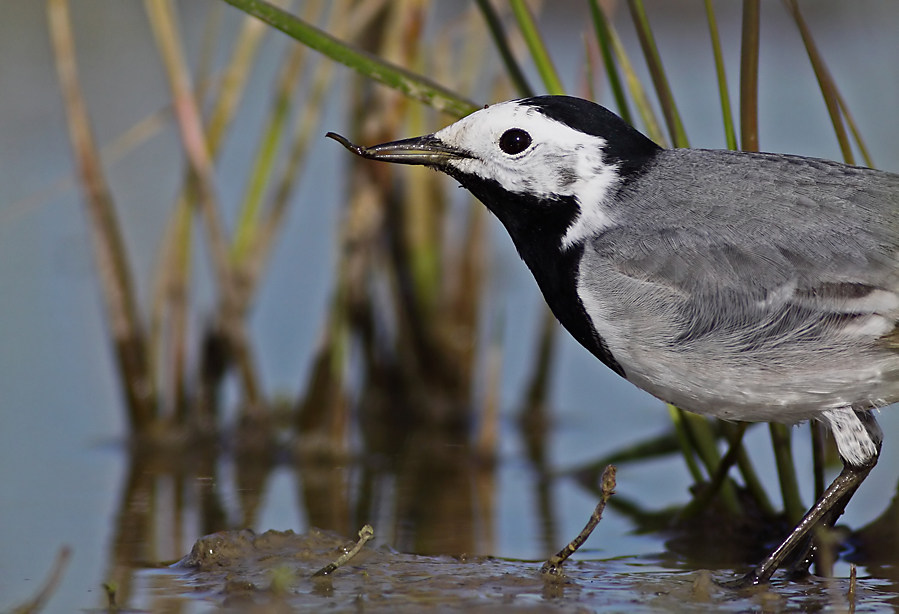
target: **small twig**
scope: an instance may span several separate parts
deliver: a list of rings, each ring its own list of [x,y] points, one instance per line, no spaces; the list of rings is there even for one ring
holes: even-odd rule
[[[359,532],[359,540],[352,549],[339,557],[336,561],[331,563],[314,573],[312,577],[320,577],[329,575],[340,567],[344,565],[357,555],[364,545],[367,542],[374,537],[374,531],[371,525],[365,525]]]
[[[857,567],[855,563],[850,563],[850,570],[849,587],[847,597],[849,601],[849,608],[850,612],[854,612],[857,598]]]
[[[561,565],[575,552],[579,549],[588,538],[601,520],[604,509],[608,500],[615,492],[617,468],[613,465],[608,465],[602,475],[601,480],[601,498],[586,525],[579,535],[558,553],[550,558],[541,568],[541,574],[556,576],[561,575]]]
[[[61,579],[71,555],[71,548],[68,546],[62,546],[59,551],[49,576],[41,588],[33,599],[26,603],[13,609],[11,614],[32,614],[40,611],[55,591]]]

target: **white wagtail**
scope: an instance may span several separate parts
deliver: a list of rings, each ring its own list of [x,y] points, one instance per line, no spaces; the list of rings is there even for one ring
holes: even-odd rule
[[[817,419],[831,429],[844,465],[843,471],[780,547],[741,580],[741,584],[765,583],[791,553],[804,546],[817,523],[832,525],[877,460],[883,436],[871,410],[899,401],[899,175],[824,160],[781,154],[661,148],[607,109],[574,97],[544,96],[492,104],[431,135],[364,148],[332,133],[327,134],[360,156],[381,161],[428,166],[454,177],[502,221],[557,319],[583,345],[618,374],[662,400],[694,412],[730,420],[794,422]]]

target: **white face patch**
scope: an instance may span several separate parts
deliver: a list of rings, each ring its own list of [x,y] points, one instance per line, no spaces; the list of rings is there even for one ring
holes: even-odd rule
[[[549,199],[556,197],[575,197],[580,210],[578,217],[568,229],[561,243],[566,248],[612,225],[605,203],[609,190],[619,181],[617,166],[603,161],[604,139],[575,130],[565,124],[546,117],[535,107],[510,101],[493,105],[478,111],[437,132],[434,136],[446,144],[472,154],[472,158],[454,160],[450,163],[464,173],[495,181],[506,190]],[[500,147],[500,137],[513,127],[527,132],[532,143],[520,153],[507,154]]]

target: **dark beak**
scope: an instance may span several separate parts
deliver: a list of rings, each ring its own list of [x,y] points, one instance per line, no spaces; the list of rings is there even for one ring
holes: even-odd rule
[[[432,135],[395,141],[366,148],[352,143],[345,138],[333,132],[328,132],[325,136],[338,142],[353,153],[365,158],[382,161],[403,164],[441,167],[451,160],[470,157],[468,154],[451,148]]]

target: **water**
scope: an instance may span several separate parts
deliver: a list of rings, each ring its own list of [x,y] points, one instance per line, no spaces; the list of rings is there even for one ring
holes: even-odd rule
[[[305,531],[322,519],[344,525],[345,536],[355,533],[354,518],[328,516],[326,495],[358,500],[369,462],[383,462],[369,473],[380,489],[378,543],[406,550],[469,546],[474,554],[529,559],[544,557],[581,529],[596,498],[568,476],[549,481],[550,512],[541,516],[540,484],[514,420],[529,370],[541,305],[538,291],[501,228],[491,221],[491,315],[502,314],[505,345],[500,397],[502,434],[499,462],[484,487],[491,496],[468,492],[458,503],[473,506],[473,524],[460,529],[431,509],[428,526],[391,525],[414,500],[421,482],[402,482],[415,472],[389,466],[396,459],[351,459],[334,467],[296,469],[276,458],[272,472],[248,476],[233,459],[178,458],[178,472],[154,459],[131,459],[122,445],[126,424],[79,192],[72,183],[57,183],[72,174],[72,163],[41,2],[18,0],[7,3],[0,25],[0,274],[0,387],[5,393],[0,425],[0,609],[22,603],[36,592],[61,544],[69,544],[75,554],[47,611],[60,612],[105,605],[102,582],[129,575],[131,564],[175,560],[187,553],[212,515],[233,528],[243,519],[253,528]],[[322,141],[305,169],[297,199],[250,322],[266,392],[295,398],[303,388],[332,290],[336,235],[348,155],[333,143]],[[821,49],[881,168],[899,170],[894,102],[899,98],[898,40],[891,28],[899,8],[891,2],[819,2],[803,7]],[[104,143],[168,103],[168,92],[141,3],[73,2],[79,66],[98,141]],[[560,335],[550,399],[553,417],[547,463],[555,474],[624,446],[667,431],[669,422],[662,405],[607,371],[566,335]],[[760,122],[763,149],[839,159],[839,152],[796,31],[777,2],[763,4]],[[183,170],[177,134],[171,123],[108,170],[138,280],[143,305],[147,305],[155,254]],[[705,120],[718,112],[704,19],[699,3],[646,2],[693,146],[721,146],[719,124]],[[690,478],[680,459],[670,458],[620,467],[619,492],[648,511],[687,501]],[[880,418],[887,437],[882,461],[849,507],[843,522],[856,529],[877,518],[895,495],[899,457],[899,414],[889,409]],[[246,161],[267,107],[266,96],[249,96],[220,166],[217,186],[230,224],[243,188]],[[664,535],[633,535],[634,520],[611,507],[582,558],[651,557],[666,550]],[[582,51],[569,34],[586,23],[580,4],[563,4],[544,23],[551,47],[569,87],[575,92]],[[737,91],[739,18],[737,6],[721,4],[719,13],[733,93]],[[186,47],[195,59],[211,1],[179,5]],[[751,453],[776,504],[778,490],[765,429],[757,426],[749,435]],[[250,92],[266,92],[286,41],[279,35],[269,37]],[[794,444],[805,502],[811,500],[808,436],[798,428]],[[483,473],[469,458],[446,483],[472,487]],[[209,283],[201,286],[194,321],[203,322],[215,300]],[[322,121],[322,132],[346,128],[338,103]],[[640,54],[622,7],[618,23],[633,58]],[[872,579],[869,588],[889,592],[895,604],[895,585]],[[185,478],[197,500],[178,501]],[[145,591],[137,581],[130,593],[139,604]],[[233,29],[237,22],[228,8],[224,27]],[[881,579],[893,573],[889,564],[875,571]],[[340,87],[331,95],[339,102],[348,92]],[[848,576],[848,564],[840,563],[836,574]],[[460,531],[460,540],[445,540],[451,531]]]

